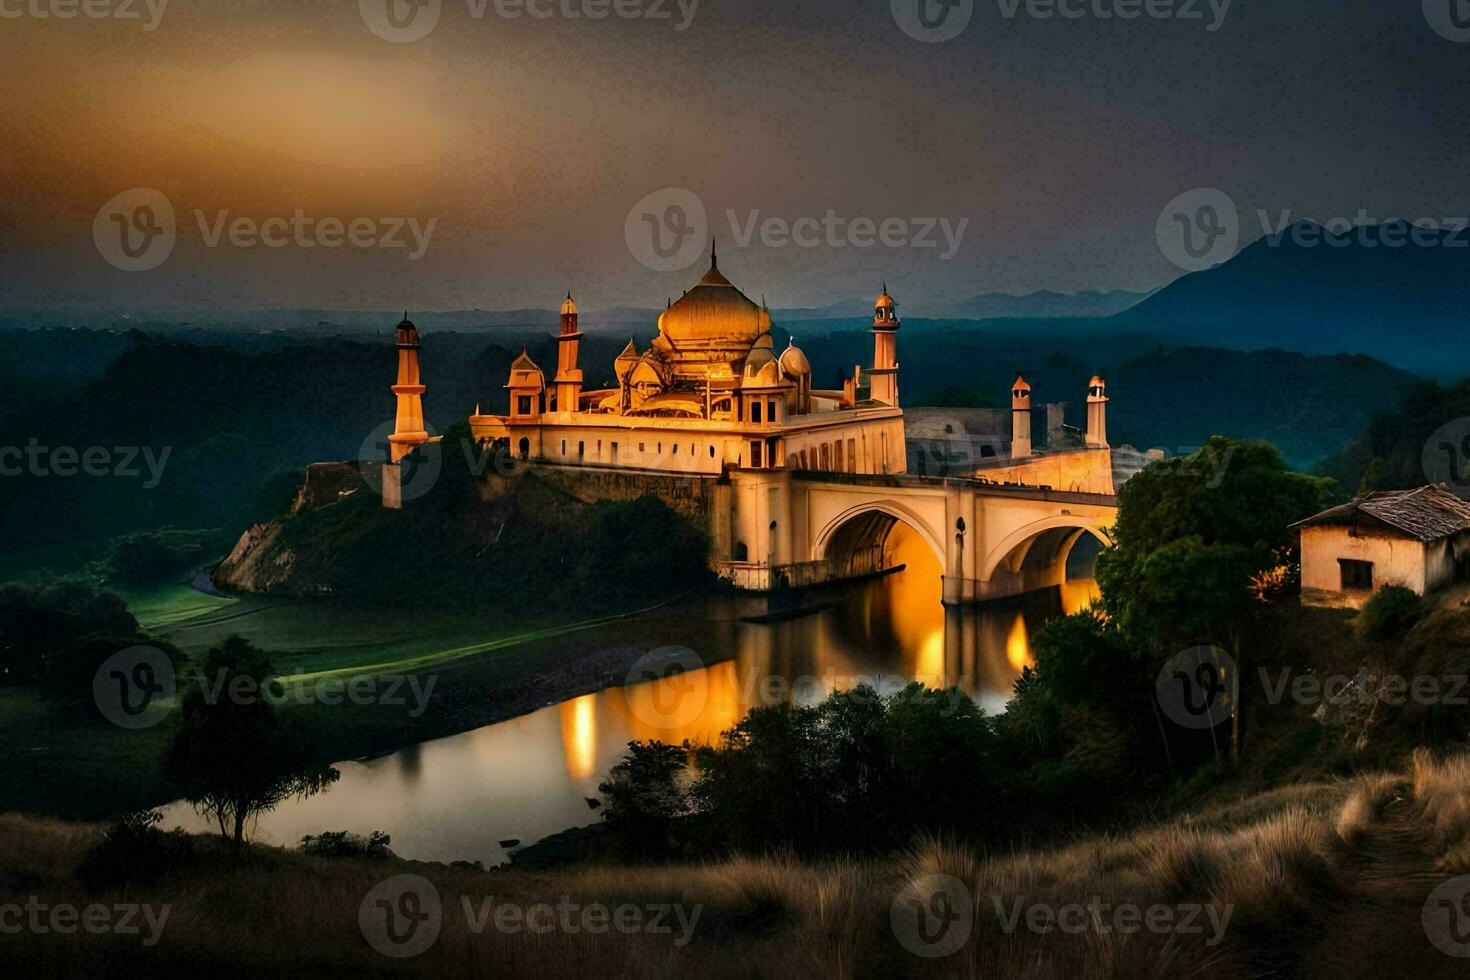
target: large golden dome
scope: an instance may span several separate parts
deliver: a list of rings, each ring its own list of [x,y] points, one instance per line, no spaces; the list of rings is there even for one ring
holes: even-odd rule
[[[694,287],[688,290],[658,318],[659,332],[677,348],[709,347],[726,349],[749,348],[769,327],[769,315],[728,281],[719,271],[712,251],[710,268]]]

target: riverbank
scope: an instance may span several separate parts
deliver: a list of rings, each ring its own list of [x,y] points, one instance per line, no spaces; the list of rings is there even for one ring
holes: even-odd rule
[[[477,729],[622,682],[639,657],[658,646],[683,645],[708,651],[708,610],[702,599],[685,598],[688,615],[668,614],[669,606],[569,622],[545,615],[512,623],[497,618],[410,610],[387,610],[326,599],[233,598],[212,596],[181,587],[132,594],[143,627],[195,657],[229,635],[242,635],[270,653],[287,689],[282,708],[298,719],[323,753],[335,760],[371,759],[419,743]],[[80,819],[99,819],[124,810],[161,805],[178,797],[163,774],[159,763],[177,727],[172,713],[154,727],[129,731],[111,725],[83,707],[50,706],[31,688],[0,687],[0,778],[8,788],[6,809]],[[359,704],[342,694],[354,682],[376,694]]]

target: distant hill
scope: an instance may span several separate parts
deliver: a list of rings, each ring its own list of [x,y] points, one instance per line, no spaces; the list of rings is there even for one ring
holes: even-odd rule
[[[1335,478],[1345,495],[1368,491],[1412,488],[1430,482],[1448,482],[1457,493],[1470,496],[1470,482],[1465,479],[1470,466],[1465,440],[1470,434],[1470,379],[1446,389],[1430,382],[1414,386],[1394,410],[1378,414],[1355,442],[1318,465],[1315,472]]]
[[[1259,239],[1230,260],[1214,268],[1181,278],[1111,320],[1121,327],[1163,332],[1204,344],[1243,350],[1279,347],[1311,353],[1359,352],[1400,367],[1444,379],[1470,374],[1470,347],[1463,342],[1470,325],[1470,232],[1420,232],[1421,244],[1409,240],[1393,248],[1382,243],[1395,237],[1410,238],[1404,222],[1389,222],[1333,236],[1311,222],[1300,222],[1284,235]],[[1321,240],[1315,245],[1303,244],[1298,237]]]
[[[1026,318],[1108,317],[1129,309],[1145,299],[1149,294],[1117,290],[1066,294],[1047,291],[1039,291],[1021,295],[995,293],[978,295],[960,302],[940,307],[934,315],[949,318],[989,319]]]

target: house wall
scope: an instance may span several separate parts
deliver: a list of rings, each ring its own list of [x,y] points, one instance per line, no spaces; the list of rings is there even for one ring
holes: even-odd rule
[[[1339,559],[1373,562],[1374,592],[1386,585],[1398,585],[1422,594],[1453,576],[1453,563],[1449,562],[1447,575],[1443,558],[1431,560],[1424,544],[1408,537],[1358,530],[1355,535],[1348,526],[1319,525],[1303,527],[1301,532],[1302,584],[1303,600],[1313,604],[1361,606],[1371,592],[1342,592]],[[1447,542],[1438,542],[1439,550],[1447,550]]]

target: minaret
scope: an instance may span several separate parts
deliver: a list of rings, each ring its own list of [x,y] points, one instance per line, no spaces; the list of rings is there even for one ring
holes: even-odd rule
[[[1013,428],[1011,458],[1016,459],[1029,457],[1032,452],[1031,386],[1019,375],[1012,386],[1012,414]]]
[[[418,354],[420,346],[416,326],[407,318],[406,310],[403,319],[396,327],[396,343],[398,354],[397,380],[391,389],[396,397],[396,415],[394,432],[389,438],[391,462],[397,463],[417,447],[429,441],[423,417],[422,397],[427,389],[421,382]]]
[[[875,302],[875,313],[873,325],[874,341],[874,351],[873,366],[869,372],[870,398],[891,406],[898,406],[898,364],[896,356],[896,333],[900,325],[895,301],[888,293],[884,282],[882,293]]]
[[[561,332],[558,338],[558,369],[554,378],[555,392],[555,410],[559,412],[578,412],[580,395],[584,373],[577,367],[579,342],[583,335],[578,330],[578,315],[576,305],[569,291],[566,299],[561,306]]]
[[[1087,405],[1086,445],[1091,448],[1108,448],[1106,428],[1106,405],[1109,400],[1105,393],[1105,383],[1100,376],[1094,375],[1089,382]]]

